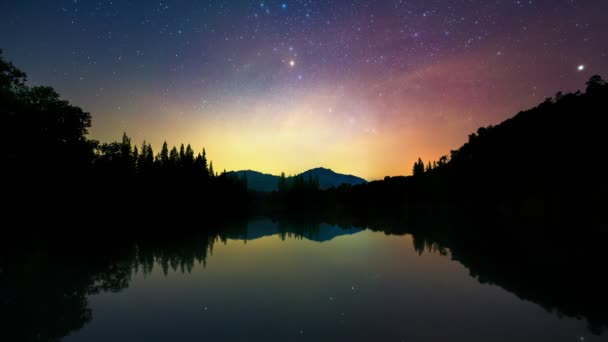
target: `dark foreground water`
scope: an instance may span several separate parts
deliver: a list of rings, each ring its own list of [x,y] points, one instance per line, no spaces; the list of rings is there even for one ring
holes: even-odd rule
[[[59,338],[65,341],[217,341],[225,340],[292,341],[304,340],[377,341],[607,341],[607,335],[591,334],[584,319],[562,317],[497,286],[482,284],[460,263],[451,259],[451,251],[432,247],[416,248],[411,235],[393,235],[356,228],[346,229],[324,224],[314,229],[295,232],[267,220],[250,222],[246,230],[224,236],[195,237],[166,247],[160,242],[139,245],[110,260],[96,258],[62,268],[58,263],[70,263],[68,255],[57,258],[43,256],[12,273],[22,278],[9,285],[28,296],[19,306],[12,323],[28,331],[22,332],[25,339]],[[24,285],[28,281],[39,283]]]

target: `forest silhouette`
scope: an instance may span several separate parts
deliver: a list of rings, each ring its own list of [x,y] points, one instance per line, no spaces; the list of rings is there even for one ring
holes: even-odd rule
[[[91,114],[61,98],[51,87],[26,86],[26,74],[0,56],[0,85],[2,141],[7,151],[3,170],[9,203],[5,209],[9,213],[21,213],[36,209],[41,215],[22,215],[22,219],[35,221],[41,218],[67,224],[91,220],[110,223],[117,217],[134,224],[160,220],[190,222],[200,212],[210,217],[258,215],[283,216],[303,211],[329,215],[333,212],[347,212],[359,215],[384,215],[398,211],[437,210],[451,206],[474,213],[548,222],[560,222],[565,219],[588,220],[587,229],[603,230],[604,214],[608,190],[602,167],[593,165],[605,152],[604,126],[608,95],[608,84],[599,76],[592,76],[586,84],[586,91],[569,94],[558,93],[537,106],[495,126],[483,127],[471,135],[464,145],[435,161],[425,163],[420,157],[413,167],[412,176],[392,177],[357,185],[347,185],[321,190],[318,179],[301,175],[279,177],[277,191],[266,193],[248,191],[246,174],[241,177],[215,170],[204,149],[197,153],[188,144],[170,148],[165,141],[158,153],[154,152],[150,143],[133,144],[125,132],[119,142],[101,143],[87,137],[91,122]],[[153,215],[161,212],[180,213],[175,215]]]
[[[0,262],[2,292],[18,294],[3,303],[3,322],[25,340],[57,340],[91,320],[86,296],[103,291],[120,291],[128,286],[134,267],[148,273],[156,260],[167,269],[189,271],[197,261],[204,264],[213,242],[242,234],[239,222],[249,216],[269,216],[280,221],[286,235],[316,230],[320,221],[347,227],[365,227],[390,234],[413,234],[415,247],[420,252],[431,250],[443,253],[447,250],[481,282],[492,282],[526,299],[567,316],[586,318],[594,332],[600,332],[608,323],[608,313],[605,295],[603,243],[608,235],[605,212],[608,190],[602,159],[606,151],[605,124],[608,105],[608,84],[599,76],[590,77],[584,92],[559,94],[497,125],[477,129],[464,145],[435,161],[418,159],[410,171],[413,176],[387,177],[379,181],[320,190],[318,178],[280,175],[277,191],[266,193],[247,191],[247,179],[216,171],[205,150],[196,153],[188,144],[170,148],[165,142],[157,154],[149,143],[133,144],[126,132],[119,142],[103,143],[87,138],[92,115],[62,99],[51,87],[26,86],[26,75],[0,55],[0,134],[6,155],[2,171],[5,221],[15,223],[5,236],[16,235],[18,239],[4,239]],[[154,234],[149,227],[163,224],[170,229]],[[78,233],[61,230],[78,227]],[[41,281],[48,285],[38,293]]]

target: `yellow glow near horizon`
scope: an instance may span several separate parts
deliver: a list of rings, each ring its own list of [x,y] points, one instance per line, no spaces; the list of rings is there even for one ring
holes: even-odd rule
[[[104,141],[118,140],[122,131],[126,131],[138,145],[145,139],[152,143],[156,153],[165,139],[170,146],[190,143],[197,153],[205,147],[216,171],[249,169],[272,174],[297,174],[314,167],[326,167],[340,173],[352,174],[370,180],[382,179],[386,176],[409,175],[414,162],[420,157],[425,161],[434,160],[461,146],[478,127],[497,123],[521,110],[536,104],[546,92],[556,89],[569,89],[554,79],[531,96],[525,88],[509,88],[518,75],[504,74],[500,80],[488,78],[489,66],[470,62],[496,53],[489,49],[472,55],[464,55],[406,72],[384,76],[363,70],[349,81],[339,82],[329,78],[312,81],[308,86],[284,86],[266,89],[263,94],[241,90],[215,97],[205,96],[210,102],[202,101],[199,94],[192,95],[205,105],[195,107],[191,98],[162,101],[149,95],[129,99],[138,107],[122,106],[121,111],[105,109],[103,102],[93,107],[91,112],[106,112],[103,122],[93,122],[92,137]],[[146,116],[130,122],[123,120],[123,112],[143,112]],[[299,75],[290,74],[296,81]]]

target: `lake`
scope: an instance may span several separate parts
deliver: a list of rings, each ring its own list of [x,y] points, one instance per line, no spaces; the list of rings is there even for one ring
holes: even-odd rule
[[[296,229],[262,218],[228,233],[197,235],[170,242],[159,239],[113,250],[111,255],[86,247],[91,256],[79,258],[70,253],[45,252],[28,258],[19,267],[3,266],[4,289],[16,291],[14,303],[6,305],[5,319],[28,340],[60,339],[67,342],[88,341],[199,341],[203,340],[266,341],[528,341],[607,341],[608,335],[591,333],[586,320],[558,314],[495,285],[480,283],[459,261],[453,260],[451,251],[428,243],[420,249],[411,234],[389,235],[384,232],[322,224]]]

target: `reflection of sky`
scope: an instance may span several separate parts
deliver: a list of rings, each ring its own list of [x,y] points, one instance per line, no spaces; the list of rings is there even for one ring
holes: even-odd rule
[[[135,274],[129,288],[117,294],[106,293],[90,297],[93,321],[74,334],[65,341],[124,340],[279,340],[337,340],[474,341],[541,341],[574,340],[586,331],[584,322],[556,316],[495,286],[482,285],[469,276],[465,268],[448,257],[426,252],[420,256],[413,248],[411,236],[391,236],[367,230],[357,234],[341,236],[323,243],[303,239],[281,238],[275,235],[247,241],[228,240],[226,244],[216,243],[204,269],[200,264],[189,273],[171,272],[165,277],[159,264],[149,275]],[[595,341],[591,336],[586,336],[586,341]]]

